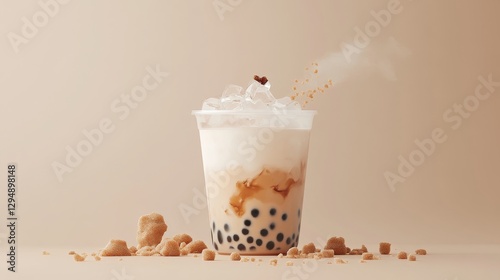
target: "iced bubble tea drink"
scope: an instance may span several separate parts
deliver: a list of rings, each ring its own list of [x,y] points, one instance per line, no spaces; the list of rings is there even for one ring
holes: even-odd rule
[[[299,104],[288,98],[276,99],[271,95],[269,82],[258,81],[252,82],[245,92],[238,86],[229,86],[220,99],[211,98],[205,101],[202,110],[192,112],[197,119],[200,136],[210,223],[213,246],[221,255],[236,252],[243,254],[272,254],[285,253],[291,247],[298,245],[300,230],[302,208],[310,132],[315,111],[302,110]]]

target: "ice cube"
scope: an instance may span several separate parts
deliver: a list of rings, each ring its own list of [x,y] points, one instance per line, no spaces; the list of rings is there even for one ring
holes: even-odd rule
[[[205,100],[202,105],[202,110],[220,110],[221,108],[221,104],[220,99],[216,98],[209,98]]]
[[[264,101],[258,100],[256,102],[246,99],[248,100],[246,100],[242,102],[242,108],[245,110],[268,110],[268,105],[263,102]]]
[[[258,101],[264,102],[262,103],[266,104],[270,104],[274,103],[276,99],[274,97],[269,90],[269,88],[255,81],[250,84],[246,91],[246,99],[255,103]]]
[[[221,106],[223,110],[237,110],[242,108],[242,100],[227,100],[225,101],[221,101]]]
[[[223,102],[228,101],[240,101],[244,98],[243,91],[242,93],[243,88],[239,86],[235,85],[227,85],[221,97],[221,101]]]
[[[292,99],[289,97],[285,97],[277,99],[276,99],[275,103],[272,105],[276,108],[280,109],[284,108],[292,102]]]

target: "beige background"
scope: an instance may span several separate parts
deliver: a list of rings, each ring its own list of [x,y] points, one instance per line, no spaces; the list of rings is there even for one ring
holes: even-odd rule
[[[7,37],[9,32],[21,33],[22,17],[31,18],[40,8],[36,1],[1,1],[0,6],[0,93],[0,169],[5,170],[8,162],[17,162],[19,166],[18,207],[20,244],[24,246],[103,246],[112,237],[134,242],[136,220],[140,215],[154,211],[164,214],[171,234],[187,232],[200,239],[209,240],[206,208],[186,222],[178,209],[181,204],[192,205],[193,187],[202,191],[203,181],[198,132],[190,110],[199,108],[203,99],[220,94],[227,83],[246,85],[253,74],[265,74],[270,78],[276,97],[289,95],[293,80],[304,76],[304,68],[314,61],[320,62],[320,78],[343,79],[309,107],[319,111],[312,134],[301,240],[306,241],[341,234],[350,244],[373,243],[385,240],[395,243],[422,244],[500,244],[499,203],[499,149],[500,87],[455,131],[441,118],[444,112],[473,93],[480,75],[500,81],[499,1],[401,1],[402,9],[371,41],[355,63],[346,65],[338,55],[341,42],[352,42],[356,28],[374,20],[370,12],[385,9],[389,1],[242,1],[220,19],[210,1],[73,1],[61,6],[59,12],[15,53]],[[396,172],[400,154],[407,158],[415,148],[414,140],[430,137],[431,131],[440,126],[449,138],[392,193],[384,177],[384,171]],[[50,165],[55,161],[64,162],[66,145],[73,147],[83,140],[82,129],[95,129],[102,118],[110,118],[117,127],[60,183]],[[112,102],[141,82],[147,67],[157,65],[171,74],[123,121],[110,108]],[[2,208],[5,203],[5,191],[1,192]]]

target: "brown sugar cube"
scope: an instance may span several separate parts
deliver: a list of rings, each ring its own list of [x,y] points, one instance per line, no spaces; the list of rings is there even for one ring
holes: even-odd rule
[[[145,246],[136,251],[136,255],[141,256],[150,256],[154,253],[155,249],[155,247],[151,246]]]
[[[322,252],[322,257],[325,258],[333,258],[334,256],[334,250],[330,249],[323,249]]]
[[[300,254],[299,253],[299,252],[297,247],[294,247],[290,248],[287,252],[287,257],[294,257]]]
[[[316,249],[314,244],[313,243],[309,243],[305,245],[304,245],[302,249],[302,253],[307,254],[314,253]]]
[[[407,259],[407,253],[403,251],[402,251],[398,253],[397,258],[400,259]]]
[[[215,251],[208,249],[203,249],[202,252],[202,256],[204,261],[213,261],[215,259],[215,255],[216,255]]]
[[[278,261],[277,259],[271,259],[270,261],[270,265],[276,266]]]
[[[200,253],[204,250],[202,249],[207,249],[207,248],[206,244],[202,241],[201,240],[197,240],[191,242],[184,247],[189,253]]]
[[[232,252],[230,256],[230,259],[233,261],[237,261],[241,260],[241,258],[240,254],[236,252]]]
[[[176,241],[179,245],[183,242],[187,244],[188,244],[192,241],[192,237],[190,235],[186,234],[178,234],[174,236],[173,237],[172,239]]]
[[[100,261],[101,259],[101,257],[97,255],[95,255],[94,258],[96,261]]]
[[[418,255],[426,255],[427,253],[425,249],[418,249],[414,252]]]
[[[76,252],[72,250],[73,251],[69,251],[68,254],[69,255],[74,255]]]
[[[385,254],[383,255],[390,254],[390,249],[391,243],[383,242],[382,241],[379,245],[379,250],[380,254]]]
[[[411,261],[416,261],[416,256],[414,254],[410,254],[408,257],[408,260]]]
[[[373,254],[371,253],[363,253],[362,256],[362,260],[373,260],[374,258]]]
[[[184,248],[180,250],[180,255],[183,256],[190,254],[189,253],[187,249]]]
[[[105,248],[101,251],[101,256],[131,256],[130,252],[125,241],[123,240],[114,240],[114,239],[109,241]]]
[[[130,253],[137,253],[137,248],[134,246],[130,246],[129,249]]]
[[[174,240],[170,239],[169,240],[165,240],[162,247],[159,251],[160,255],[165,256],[180,256],[180,251],[178,243]]]
[[[323,248],[326,249],[333,249],[335,253],[335,255],[343,255],[347,254],[347,248],[345,245],[345,241],[343,237],[333,237],[329,238],[325,247]]]
[[[167,231],[167,226],[164,220],[163,216],[157,213],[153,213],[139,217],[138,223],[137,240],[138,244],[138,248],[145,246],[156,246],[161,242],[163,234]]]
[[[85,260],[86,256],[84,254],[83,256],[76,253],[73,256],[75,261],[79,262],[83,262]]]

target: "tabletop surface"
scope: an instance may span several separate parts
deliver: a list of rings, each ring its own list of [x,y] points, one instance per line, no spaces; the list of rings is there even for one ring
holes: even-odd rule
[[[252,256],[256,260],[246,262],[229,260],[229,256],[217,255],[215,262],[203,261],[200,255],[191,255],[180,257],[103,257],[99,262],[89,255],[84,262],[77,262],[67,253],[71,250],[89,254],[97,250],[83,250],[79,251],[74,248],[24,248],[17,253],[18,264],[16,273],[7,272],[6,264],[2,265],[2,279],[95,279],[118,280],[151,279],[212,279],[216,277],[223,279],[368,279],[438,279],[442,280],[489,279],[500,279],[500,245],[437,245],[426,247],[428,254],[424,256],[418,256],[415,262],[397,259],[396,254],[400,251],[413,252],[414,246],[393,246],[390,255],[375,254],[379,259],[362,263],[359,255],[335,256],[346,260],[347,264],[337,264],[331,259],[297,259],[279,258],[275,256]],[[278,259],[276,267],[269,263],[272,259]],[[287,265],[287,261],[292,261],[293,265]],[[47,251],[49,255],[44,255],[42,251]],[[371,245],[367,249],[378,247]]]

